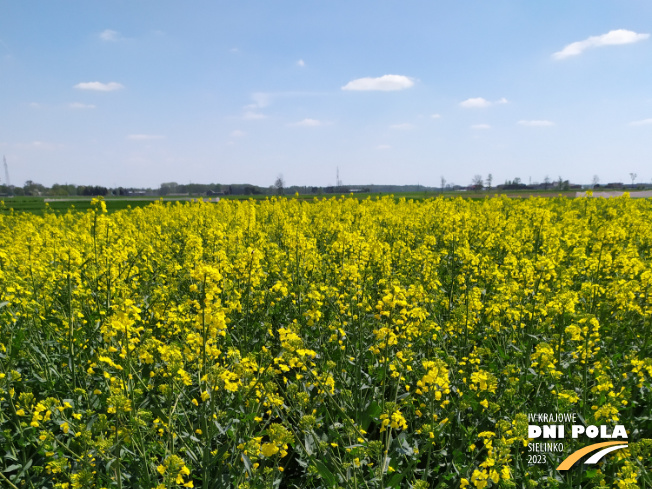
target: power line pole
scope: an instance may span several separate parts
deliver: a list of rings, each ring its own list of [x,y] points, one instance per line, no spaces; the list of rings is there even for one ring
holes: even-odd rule
[[[8,188],[11,185],[9,175],[8,167],[6,159],[7,158],[3,155],[4,168],[5,176],[5,183]]]

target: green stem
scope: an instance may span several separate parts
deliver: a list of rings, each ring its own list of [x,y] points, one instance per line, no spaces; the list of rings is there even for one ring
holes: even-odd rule
[[[1,471],[0,473],[0,477],[13,489],[20,489],[15,485],[14,485]]]

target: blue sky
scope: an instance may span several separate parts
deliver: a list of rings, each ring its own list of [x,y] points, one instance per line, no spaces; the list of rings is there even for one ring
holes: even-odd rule
[[[494,185],[519,176],[524,182],[560,177],[588,184],[596,174],[602,183],[630,180],[629,173],[637,173],[637,182],[652,181],[652,3],[647,0],[447,1],[183,1],[161,0],[64,1],[4,0],[0,6],[0,154],[6,155],[13,185],[30,179],[46,185],[62,183],[157,187],[161,182],[251,183],[268,187],[282,173],[288,185],[334,185],[338,166],[343,184],[416,184],[439,186],[441,177],[452,183],[468,185],[475,174],[493,174]]]

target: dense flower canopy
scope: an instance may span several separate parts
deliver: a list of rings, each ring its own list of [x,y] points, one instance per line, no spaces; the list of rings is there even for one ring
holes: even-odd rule
[[[477,487],[570,487],[580,479],[588,487],[643,487],[652,483],[649,408],[652,404],[651,384],[652,202],[642,199],[435,199],[416,201],[390,198],[361,200],[345,198],[304,202],[294,199],[156,204],[109,215],[100,200],[87,213],[0,214],[0,392],[0,445],[7,454],[0,464],[0,486],[82,488],[123,487],[418,487]],[[587,424],[625,424],[630,444],[590,471],[554,472],[564,454],[550,454],[540,466],[527,463],[528,413],[578,413]],[[566,440],[569,452],[581,441]]]

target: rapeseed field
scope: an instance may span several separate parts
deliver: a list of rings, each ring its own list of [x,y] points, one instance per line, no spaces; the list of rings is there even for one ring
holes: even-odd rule
[[[387,488],[627,488],[652,487],[652,201],[625,197],[614,199],[433,199],[422,201],[339,198],[309,202],[287,199],[156,204],[109,214],[100,199],[87,211],[42,215],[0,212],[0,487],[15,488]],[[535,440],[564,442],[564,450],[532,458],[528,429],[530,413],[573,413],[586,425],[625,426],[628,446],[591,465],[555,470],[567,454],[598,439]]]

